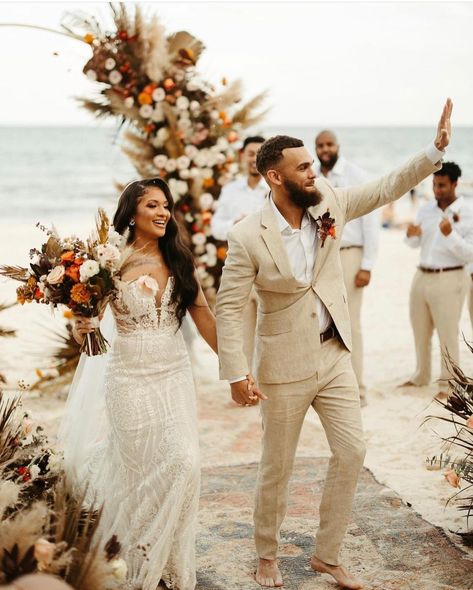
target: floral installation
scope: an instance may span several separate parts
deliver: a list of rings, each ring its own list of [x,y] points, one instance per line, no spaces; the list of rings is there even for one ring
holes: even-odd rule
[[[88,44],[93,54],[82,70],[97,90],[97,97],[79,99],[82,106],[101,118],[110,116],[126,126],[123,136],[123,151],[131,161],[140,177],[159,176],[167,181],[177,205],[178,216],[188,231],[201,281],[208,297],[212,298],[215,294],[226,253],[226,244],[212,239],[210,223],[222,186],[234,177],[239,169],[237,161],[243,130],[258,123],[266,113],[259,110],[265,96],[265,92],[242,104],[242,86],[239,80],[230,84],[224,77],[219,88],[203,79],[196,67],[204,48],[203,43],[184,30],[168,36],[155,15],[145,15],[140,5],[111,4],[114,30],[107,30],[92,16],[74,13],[66,16],[62,23],[63,32]]]
[[[74,314],[94,319],[96,324],[95,331],[87,335],[80,350],[90,356],[106,353],[107,343],[99,329],[99,317],[109,300],[115,293],[114,277],[118,275],[123,253],[124,238],[110,228],[109,220],[103,210],[99,209],[95,234],[85,242],[74,236],[61,239],[55,230],[50,230],[38,224],[48,237],[47,241],[43,243],[40,250],[34,248],[30,250],[30,261],[29,268],[16,266],[0,265],[0,274],[23,283],[17,289],[17,299],[20,304],[35,302],[49,305],[54,308],[63,304]]]
[[[101,512],[99,508],[84,509],[82,498],[73,496],[70,492],[68,483],[64,475],[61,455],[50,447],[41,426],[35,426],[32,416],[23,410],[20,395],[8,396],[0,390],[0,584],[13,582],[24,574],[40,572],[59,576],[77,590],[111,590],[121,588],[127,573],[126,563],[120,557],[121,546],[115,536],[103,544],[97,532]]]
[[[323,249],[326,240],[329,235],[332,239],[336,239],[336,233],[335,218],[331,217],[329,209],[327,211],[321,216],[320,216],[315,220],[317,228],[317,235],[321,242],[321,246]]]
[[[426,421],[434,419],[443,421],[451,424],[454,431],[452,435],[442,438],[444,449],[443,453],[437,458],[427,459],[427,466],[430,470],[435,467],[442,470],[444,479],[449,485],[458,490],[448,501],[454,502],[458,508],[465,515],[468,526],[473,515],[473,378],[466,376],[459,366],[452,360],[450,356],[446,355],[452,377],[448,380],[449,396],[445,401],[435,400],[448,412],[449,416],[427,416]],[[473,530],[463,533],[459,533],[464,543],[473,547]],[[457,457],[451,457],[452,448],[462,453]],[[468,348],[473,354],[473,346],[465,341]]]

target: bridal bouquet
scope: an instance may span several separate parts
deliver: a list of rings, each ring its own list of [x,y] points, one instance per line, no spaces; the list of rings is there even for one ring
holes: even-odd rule
[[[75,314],[94,319],[95,331],[87,335],[80,350],[90,356],[100,355],[107,351],[107,343],[99,327],[99,317],[115,292],[114,279],[118,274],[122,259],[123,237],[111,229],[106,213],[99,208],[95,234],[85,242],[74,236],[61,239],[55,230],[49,230],[40,224],[36,225],[47,234],[48,238],[42,245],[40,250],[34,248],[29,251],[30,261],[29,268],[16,266],[0,265],[0,274],[23,283],[17,289],[17,299],[20,304],[35,302],[53,306],[64,305]]]

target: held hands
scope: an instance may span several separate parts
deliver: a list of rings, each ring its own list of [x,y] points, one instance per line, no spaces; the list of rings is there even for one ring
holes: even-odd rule
[[[355,277],[355,286],[358,288],[362,288],[368,285],[370,281],[371,277],[371,271],[364,270],[360,269]]]
[[[422,234],[422,230],[420,225],[417,225],[410,223],[407,228],[406,233],[407,238],[416,237],[420,237]]]
[[[450,98],[448,98],[444,106],[438,125],[436,138],[434,142],[436,148],[442,151],[447,147],[450,141],[451,133],[451,115],[453,107],[453,104]]]
[[[233,401],[242,406],[252,406],[258,404],[258,399],[265,400],[268,398],[256,387],[255,381],[252,375],[248,373],[247,379],[231,384],[231,393]]]

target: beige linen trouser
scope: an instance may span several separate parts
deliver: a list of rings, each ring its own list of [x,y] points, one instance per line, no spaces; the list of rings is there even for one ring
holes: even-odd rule
[[[438,334],[442,356],[440,380],[449,379],[450,373],[445,355],[446,351],[457,364],[459,360],[459,323],[467,289],[466,275],[463,269],[439,273],[427,273],[417,270],[412,283],[410,297],[410,318],[414,334],[417,364],[415,373],[409,380],[417,386],[428,385],[431,380],[431,343],[434,327]],[[445,388],[445,383],[440,383],[440,388]]]
[[[352,343],[351,360],[361,394],[364,395],[363,370],[363,341],[361,321],[361,310],[364,288],[355,287],[355,277],[360,269],[363,255],[363,249],[356,247],[340,249],[340,255],[344,281],[347,292],[347,301],[349,312],[351,327]]]
[[[260,558],[276,559],[280,536],[280,528],[286,513],[288,497],[288,484],[292,471],[298,440],[305,415],[312,405],[319,416],[329,443],[331,454],[320,507],[320,523],[316,539],[316,556],[328,564],[339,565],[340,548],[350,520],[353,500],[359,475],[365,454],[358,387],[351,363],[349,351],[343,346],[338,338],[332,338],[321,345],[320,361],[317,374],[308,379],[294,383],[272,384],[259,383],[261,389],[269,398],[261,404],[263,428],[263,449],[258,474],[254,516],[256,549]]]

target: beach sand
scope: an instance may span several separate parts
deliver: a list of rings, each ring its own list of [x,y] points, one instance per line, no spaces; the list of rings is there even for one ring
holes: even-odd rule
[[[414,369],[415,359],[408,307],[409,289],[418,259],[418,252],[403,245],[401,230],[384,230],[381,235],[379,257],[374,270],[372,284],[364,291],[363,320],[365,339],[365,379],[368,389],[368,406],[362,410],[368,449],[365,465],[379,482],[393,489],[427,521],[442,528],[455,540],[449,531],[466,531],[466,521],[453,505],[446,506],[447,499],[456,491],[445,481],[441,471],[426,470],[426,457],[439,454],[441,446],[440,436],[452,434],[452,427],[442,422],[432,421],[422,427],[425,416],[446,414],[432,399],[436,386],[421,388],[400,388],[396,386],[405,381]],[[195,340],[193,356],[193,363],[199,398],[202,457],[204,469],[255,462],[259,459],[261,430],[258,408],[239,408],[232,403],[226,383],[218,381],[217,359],[202,341]],[[0,371],[9,376],[9,387],[14,389],[17,378],[32,383],[35,366],[45,366],[44,354],[49,348],[47,333],[48,326],[61,326],[61,317],[54,318],[48,309],[32,304],[7,310],[0,315],[0,326],[18,328],[17,338],[0,339]],[[40,243],[43,234],[26,224],[1,225],[0,258],[3,263],[24,264],[28,248]],[[24,393],[24,405],[33,411],[34,420],[46,427],[48,432],[54,433],[60,420],[64,399],[54,395],[40,398],[35,393]],[[298,457],[326,457],[330,453],[317,416],[313,413],[306,418],[298,450]],[[0,303],[14,300],[15,284],[0,280]],[[461,364],[466,374],[473,375],[473,358],[466,346],[461,346]],[[461,322],[461,329],[467,338],[471,338],[471,323],[465,307]],[[434,379],[439,375],[439,347],[435,337],[433,348]],[[74,226],[69,219],[69,227],[56,223],[66,235]],[[74,230],[87,232],[86,226]]]

